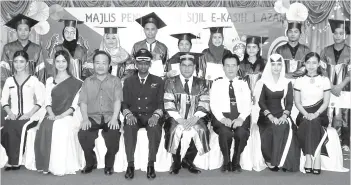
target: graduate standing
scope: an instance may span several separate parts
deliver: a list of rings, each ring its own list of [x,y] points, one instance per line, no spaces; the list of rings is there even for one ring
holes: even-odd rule
[[[153,56],[151,65],[150,69],[150,73],[160,77],[164,76],[166,62],[168,59],[168,49],[166,45],[156,39],[156,37],[158,30],[166,26],[166,24],[153,12],[134,20],[137,22],[144,28],[144,32],[146,37],[147,38],[134,44],[133,48],[131,53],[134,59],[136,58],[136,53],[141,49],[147,49],[152,55]]]
[[[25,51],[28,55],[28,64],[27,69],[30,75],[34,75],[44,84],[46,79],[45,66],[42,53],[42,47],[34,43],[29,40],[29,35],[32,27],[39,22],[35,20],[21,14],[19,14],[14,17],[8,22],[4,25],[16,30],[17,36],[17,40],[4,45],[2,54],[1,59],[1,87],[3,87],[6,78],[11,76],[14,72],[13,65],[14,58],[13,57],[15,52],[21,50]]]
[[[334,81],[332,81],[331,93],[335,96],[340,96],[341,91],[350,91],[350,76],[348,72],[347,73],[347,68],[350,64],[350,57],[351,51],[350,47],[345,42],[346,38],[350,35],[350,21],[342,20],[333,20],[329,19],[329,21],[333,35],[334,44],[326,47],[321,51],[321,60],[325,62],[330,65],[343,65],[344,70],[343,73],[335,75],[335,74],[328,74],[329,77],[333,76]],[[333,127],[341,127],[341,145],[345,151],[349,151],[350,143],[350,109],[339,109],[335,108],[334,111],[336,115],[334,116],[333,121]],[[326,70],[330,73],[332,71]],[[341,78],[338,77],[341,76]]]
[[[165,130],[165,146],[168,152],[172,153],[173,163],[169,172],[172,174],[178,174],[181,167],[188,168],[189,172],[197,174],[201,172],[193,163],[193,162],[198,152],[201,156],[210,150],[209,145],[209,131],[207,127],[209,120],[209,114],[210,110],[209,101],[209,91],[205,80],[192,76],[195,70],[196,56],[199,53],[193,53],[185,52],[180,54],[180,73],[182,74],[167,79],[165,83],[164,104],[165,109],[169,115],[168,119],[166,119],[164,128]],[[192,139],[184,157],[182,160],[180,154],[181,146],[180,142],[182,137],[183,131],[187,130],[193,131],[193,139]]]
[[[161,139],[163,119],[163,107],[164,83],[161,78],[149,73],[149,69],[151,64],[152,56],[151,52],[145,49],[141,49],[135,53],[136,66],[138,71],[138,73],[126,79],[123,88],[123,96],[122,111],[125,119],[124,122],[124,137],[128,166],[125,175],[125,179],[133,179],[134,175],[134,154],[137,141],[137,133],[140,128],[146,128],[149,142],[149,149],[147,171],[147,178],[154,179],[156,176],[154,164]]]
[[[250,133],[250,121],[249,116],[251,112],[251,94],[247,82],[240,79],[237,74],[240,63],[237,55],[228,54],[223,57],[223,69],[225,73],[225,77],[214,81],[210,94],[210,105],[213,116],[212,127],[213,125],[214,132],[218,134],[220,148],[223,155],[223,164],[220,171],[224,172],[231,171],[238,172],[242,171],[240,164],[240,156],[246,146]],[[233,160],[230,160],[230,152],[233,137],[235,141]]]
[[[64,23],[64,27],[62,32],[63,38],[64,40],[62,44],[57,44],[54,48],[53,54],[54,53],[59,50],[66,50],[70,55],[71,60],[72,60],[71,64],[73,68],[73,76],[77,78],[77,79],[81,79],[83,80],[88,77],[92,75],[92,65],[89,65],[85,64],[87,61],[87,50],[83,47],[78,44],[79,34],[77,26],[80,24],[84,23],[83,21],[67,19],[60,19],[59,22],[63,22]],[[83,67],[86,66],[88,67]]]
[[[306,54],[310,52],[310,50],[307,46],[300,43],[299,42],[300,37],[302,33],[302,22],[293,21],[288,23],[287,35],[288,39],[288,43],[285,44],[281,46],[276,49],[276,53],[280,54],[286,61],[287,75],[288,78],[291,78],[302,75],[304,71],[302,67],[304,64],[304,58]]]

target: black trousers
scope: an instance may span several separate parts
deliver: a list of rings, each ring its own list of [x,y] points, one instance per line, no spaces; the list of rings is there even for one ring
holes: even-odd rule
[[[158,122],[154,127],[150,127],[148,123],[149,118],[151,118],[152,114],[145,114],[133,113],[134,115],[137,119],[137,123],[134,125],[130,125],[126,124],[126,118],[124,121],[124,136],[125,146],[128,164],[134,162],[134,156],[137,140],[137,133],[140,128],[146,128],[148,138],[149,142],[149,151],[148,158],[149,162],[154,162],[156,161],[156,157],[160,143],[162,134],[162,129],[163,119],[159,118]]]
[[[99,129],[102,129],[102,135],[105,141],[107,152],[105,156],[105,167],[113,167],[115,159],[115,156],[119,149],[120,133],[119,129],[115,130],[113,130],[108,127],[108,123],[104,122],[104,118],[102,115],[101,120],[101,124],[97,124],[92,118],[88,118],[91,123],[91,127],[87,130],[81,130],[78,132],[78,136],[80,144],[81,145],[84,152],[86,162],[86,166],[92,166],[96,164],[96,158],[95,153],[93,150],[95,146],[95,140],[98,136],[98,133]],[[120,125],[120,121],[118,120],[118,121]]]
[[[240,155],[243,151],[247,143],[250,133],[249,128],[250,130],[250,116],[246,119],[241,127],[237,127],[237,128],[233,130],[222,123],[213,116],[212,125],[215,133],[217,133],[219,137],[219,143],[220,147],[223,157],[223,164],[226,164],[230,162],[230,151],[232,143],[232,139],[234,138],[235,142],[234,150],[234,154],[231,162],[236,163],[236,164],[240,162]]]

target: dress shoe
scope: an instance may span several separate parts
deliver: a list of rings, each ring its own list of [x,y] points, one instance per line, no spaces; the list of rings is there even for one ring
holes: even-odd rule
[[[12,169],[12,167],[8,166],[7,168],[6,166],[4,170],[7,171],[11,171]]]
[[[190,161],[186,159],[183,159],[181,164],[183,168],[187,168],[190,173],[198,174],[201,173],[201,170],[196,167],[193,163],[193,162]]]
[[[312,168],[304,168],[306,175],[308,173],[312,173]]]
[[[155,170],[153,166],[148,166],[147,169],[147,178],[150,179],[154,179],[156,176]]]
[[[221,172],[226,173],[224,172],[228,172],[231,164],[229,163],[225,164],[223,164],[221,168]]]
[[[233,162],[232,168],[232,172],[241,173],[242,171],[241,165],[239,164],[234,164]]]
[[[112,175],[113,173],[113,168],[111,167],[105,167],[104,170],[104,174],[107,175]]]
[[[178,174],[181,167],[181,166],[173,162],[171,167],[169,171],[170,174]]]
[[[127,167],[126,173],[125,174],[125,178],[128,179],[133,179],[134,177],[134,173],[135,167]]]
[[[90,173],[95,169],[96,169],[95,165],[91,166],[87,166],[82,169],[84,170],[81,170],[81,173],[86,174]]]
[[[316,175],[322,174],[321,173],[321,169],[314,169],[312,170],[313,172],[312,173]]]
[[[21,166],[12,166],[12,170],[19,170]]]

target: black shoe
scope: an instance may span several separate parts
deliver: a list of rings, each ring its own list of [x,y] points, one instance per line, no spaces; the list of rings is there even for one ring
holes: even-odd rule
[[[125,174],[125,178],[128,179],[133,179],[134,177],[134,173],[135,167],[127,167],[126,173]]]
[[[312,173],[316,175],[322,174],[321,173],[321,169],[314,169],[312,170],[313,172]]]
[[[190,161],[186,159],[183,159],[181,164],[183,168],[187,168],[190,173],[197,174],[201,173],[201,170],[196,167],[193,163],[193,162]]]
[[[232,171],[237,173],[241,173],[242,171],[241,165],[239,164],[235,164],[233,163],[232,167]]]
[[[21,166],[12,166],[12,170],[19,170]]]
[[[173,162],[171,167],[169,171],[170,174],[178,174],[180,169],[181,169],[181,166]]]
[[[111,167],[105,167],[104,170],[104,174],[107,175],[112,175],[113,173],[113,168]]]
[[[279,167],[275,166],[273,168],[269,167],[267,168],[271,171],[272,171],[276,172],[279,171]]]
[[[150,179],[154,179],[156,176],[155,170],[153,166],[148,166],[147,169],[147,178]]]
[[[6,169],[3,170],[7,171],[11,171],[12,169],[12,167],[8,167],[10,166],[4,168]]]
[[[229,171],[231,164],[232,163],[226,163],[228,164],[223,164],[221,168],[221,172],[223,172],[224,173]]]
[[[308,173],[312,173],[312,168],[304,168],[306,175]]]
[[[82,169],[84,170],[81,170],[81,173],[86,174],[90,173],[94,170],[92,169],[95,169],[95,165],[91,166],[87,166]]]

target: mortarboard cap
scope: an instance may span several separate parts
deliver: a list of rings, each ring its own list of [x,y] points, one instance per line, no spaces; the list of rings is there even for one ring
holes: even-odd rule
[[[151,13],[146,15],[139,18],[134,21],[138,22],[143,28],[148,23],[154,23],[158,29],[160,29],[166,26],[166,25],[162,20],[162,19],[157,16],[158,15],[153,12]]]
[[[208,27],[203,29],[210,29],[211,34],[215,33],[219,33],[223,34],[223,28],[230,28],[230,26],[222,26],[218,27]]]
[[[192,38],[193,39],[195,39],[198,37],[191,33],[180,33],[178,34],[171,34],[170,36],[174,37],[175,38],[179,39],[179,41],[182,40],[187,40],[191,43]]]
[[[350,21],[346,20],[336,20],[330,19],[328,20],[333,34],[335,31],[335,29],[340,28],[344,30],[345,34],[349,35],[350,33]]]
[[[7,26],[14,29],[17,29],[17,26],[21,24],[27,24],[29,27],[30,28],[37,24],[38,22],[38,21],[26,16],[22,14],[18,14],[5,24]]]
[[[70,19],[60,19],[59,22],[64,22],[64,26],[67,27],[74,27],[76,28],[78,24],[80,24],[84,23],[83,21]]]
[[[146,49],[145,49],[141,48],[143,49],[138,50],[135,55],[135,58],[137,62],[141,62],[145,61],[149,62],[151,61],[153,57],[151,53],[151,52]]]
[[[104,33],[107,34],[117,34],[118,29],[121,28],[127,28],[125,27],[121,27],[117,26],[119,27],[96,27],[99,28],[104,28]]]
[[[291,22],[288,22],[288,29],[286,30],[289,30],[293,28],[297,28],[301,33],[302,23],[300,22],[295,21]]]

